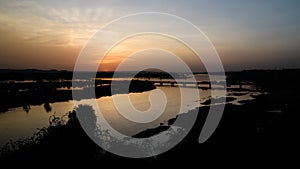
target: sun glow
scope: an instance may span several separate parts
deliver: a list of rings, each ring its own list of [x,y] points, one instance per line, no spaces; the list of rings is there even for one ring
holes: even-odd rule
[[[161,49],[170,52],[179,57],[188,64],[198,62],[200,62],[198,58],[193,51],[177,40],[169,37],[156,34],[146,34],[140,35],[128,38],[112,47],[111,49],[105,56],[99,65],[99,71],[108,70],[113,71],[118,65],[120,63],[125,59],[131,59],[127,57],[133,54],[146,49]],[[132,60],[132,64],[138,64],[144,60]],[[153,50],[153,56],[159,54],[154,51]],[[158,56],[163,60],[165,56]],[[155,58],[157,59],[157,55]]]

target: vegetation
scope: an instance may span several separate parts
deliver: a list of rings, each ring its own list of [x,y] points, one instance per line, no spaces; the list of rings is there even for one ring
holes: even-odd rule
[[[24,160],[31,161],[38,161],[38,160],[59,162],[64,161],[71,165],[75,165],[81,162],[86,163],[92,161],[99,165],[104,165],[108,164],[111,166],[117,165],[128,166],[136,165],[143,166],[153,164],[173,164],[177,162],[202,167],[229,167],[233,168],[242,166],[253,167],[270,168],[279,167],[284,168],[295,167],[299,160],[295,154],[299,152],[299,139],[298,135],[299,123],[299,113],[300,83],[296,76],[285,81],[286,77],[276,75],[276,71],[270,71],[272,72],[268,80],[261,80],[261,84],[263,88],[268,94],[257,96],[255,100],[245,101],[243,105],[236,105],[226,104],[222,119],[217,129],[211,137],[203,144],[198,144],[198,138],[202,127],[206,119],[209,106],[200,107],[199,112],[191,111],[188,113],[198,113],[197,120],[191,131],[184,140],[169,151],[153,158],[137,159],[131,159],[122,157],[106,152],[93,142],[86,134],[79,123],[78,118],[81,114],[79,112],[91,113],[86,120],[92,125],[85,129],[98,131],[94,124],[95,119],[92,108],[84,106],[80,108],[83,111],[76,110],[61,118],[53,116],[51,117],[49,126],[41,129],[32,138],[17,140],[19,141],[9,143],[1,149],[1,162]],[[166,129],[166,127],[147,130],[136,135],[136,137],[147,137]],[[243,73],[239,74],[235,73],[234,77],[243,78]],[[105,136],[105,133],[98,132],[98,136]],[[250,71],[251,75],[255,79],[255,72]]]
[[[39,129],[32,137],[18,140],[14,142],[11,141],[1,148],[1,160],[6,160],[15,159],[13,160],[39,159],[50,158],[54,155],[58,159],[64,159],[68,158],[73,159],[92,159],[96,152],[100,150],[96,144],[88,137],[82,128],[78,120],[77,116],[81,114],[85,114],[85,120],[88,120],[90,127],[96,130],[96,117],[94,114],[94,110],[89,106],[79,106],[77,109],[69,113],[62,117],[58,117],[54,115],[50,117],[49,122],[49,126]],[[82,113],[76,113],[76,111],[80,112]]]

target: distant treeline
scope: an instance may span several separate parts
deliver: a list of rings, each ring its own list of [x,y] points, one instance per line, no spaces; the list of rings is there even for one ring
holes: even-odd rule
[[[278,80],[282,81],[282,80],[291,82],[292,81],[299,81],[299,79],[300,69],[282,69],[266,70],[263,69],[259,70],[245,70],[238,72],[226,72],[226,74],[230,80],[249,81],[278,81]]]
[[[248,70],[232,72],[226,72],[227,82],[254,82],[258,84],[269,85],[269,83],[296,83],[300,82],[299,78],[300,69],[275,69],[273,70]],[[58,79],[71,80],[73,77],[73,72],[64,70],[49,70],[27,69],[22,70],[6,69],[0,69],[0,81],[13,80],[33,80],[37,81],[46,80],[60,80]],[[171,74],[161,71],[142,71],[137,74],[134,72],[127,71],[129,72],[118,72],[116,75],[115,72],[76,72],[77,77],[81,77],[86,79],[91,78],[100,78],[125,77],[148,78],[161,78],[165,79],[172,78]],[[176,76],[176,78],[185,77],[185,73],[172,73],[173,76]],[[200,74],[205,74],[205,72],[201,72]],[[199,74],[198,72],[193,74]]]
[[[44,80],[59,80],[57,79],[71,80],[73,77],[73,73],[72,71],[60,70],[54,70],[56,69],[49,70],[27,69],[22,70],[8,69],[0,69],[0,81],[11,80],[37,80],[35,81]],[[79,77],[88,78],[104,78],[121,77],[132,77],[155,78],[171,78],[173,77],[169,74],[165,72],[149,71],[142,71],[137,74],[135,73],[137,72],[133,72],[127,71],[129,72],[118,72],[116,75],[115,72],[77,72],[77,75],[79,75]],[[177,74],[175,75],[179,75],[181,74]]]
[[[29,69],[20,70],[8,69],[0,69],[0,79],[1,81],[10,80],[37,80],[37,81],[41,79],[53,80],[56,79],[72,79],[72,75],[73,75],[71,71],[61,70],[54,70],[56,69],[51,70],[47,70]]]

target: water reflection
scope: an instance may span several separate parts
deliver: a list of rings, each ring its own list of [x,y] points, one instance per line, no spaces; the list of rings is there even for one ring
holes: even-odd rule
[[[44,105],[46,104],[38,105],[24,105],[24,106],[12,109],[0,114],[0,147],[2,146],[10,140],[16,140],[22,138],[26,138],[32,136],[37,130],[39,128],[45,127],[49,125],[49,120],[50,116],[54,115],[61,117],[74,109],[74,105],[72,101],[65,102],[59,102],[48,104],[52,109],[47,114]]]
[[[109,122],[112,127],[122,133],[128,135],[133,135],[145,130],[146,129],[157,127],[166,122],[170,119],[181,113],[184,113],[198,106],[201,106],[211,96],[210,90],[204,90],[192,88],[183,88],[183,94],[188,96],[193,92],[199,92],[200,94],[201,100],[189,100],[185,103],[182,103],[183,107],[182,111],[179,111],[180,100],[178,88],[174,87],[157,87],[157,90],[162,90],[166,95],[168,101],[166,109],[160,117],[150,123],[139,124],[131,122],[118,113],[114,104],[111,96],[101,97],[96,101],[101,110],[105,112],[104,114],[105,120]],[[73,101],[67,101],[63,102],[59,102],[51,103],[47,102],[40,105],[33,106],[27,105],[9,110],[4,113],[0,114],[0,147],[10,139],[15,140],[21,138],[30,137],[33,133],[37,131],[37,128],[41,128],[49,125],[49,117],[55,113],[56,116],[62,116],[74,109]],[[128,95],[134,107],[140,111],[145,111],[150,108],[149,95],[150,97],[150,91],[146,92],[138,93],[131,93]],[[247,92],[237,92],[240,94],[229,92],[228,95],[237,99],[230,103],[237,104],[242,100],[248,100],[253,98],[251,96],[259,93]],[[88,103],[91,101],[87,99],[81,101]],[[96,114],[98,122],[104,119],[99,119],[99,116]],[[118,97],[123,97],[120,93]],[[28,114],[29,110],[31,114]]]

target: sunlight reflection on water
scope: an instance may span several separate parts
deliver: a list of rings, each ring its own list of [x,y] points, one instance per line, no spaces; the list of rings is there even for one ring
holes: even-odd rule
[[[97,103],[106,120],[113,128],[122,133],[128,135],[134,135],[146,129],[156,127],[170,119],[176,117],[177,114],[185,113],[199,106],[210,97],[210,90],[200,90],[193,88],[183,88],[183,94],[187,96],[193,92],[199,92],[200,94],[201,100],[186,100],[183,104],[183,108],[181,112],[179,112],[180,102],[181,104],[179,88],[173,87],[158,87],[154,90],[160,90],[164,92],[167,98],[167,104],[163,114],[153,121],[149,123],[135,123],[125,118],[119,114],[115,107],[111,96],[102,97],[97,99]],[[50,103],[51,111],[47,113],[45,109],[44,104],[40,105],[28,106],[27,113],[24,108],[20,107],[8,110],[7,112],[0,114],[0,146],[1,146],[10,140],[16,140],[16,139],[29,137],[38,130],[36,129],[49,126],[49,117],[54,114],[58,116],[62,116],[73,110],[74,106],[73,101],[68,101],[66,102],[62,102]],[[133,105],[137,110],[142,111],[149,109],[150,103],[148,99],[151,91],[139,93],[121,94],[115,96],[120,97],[128,94]],[[235,104],[239,104],[239,101],[253,99],[251,96],[256,94],[249,92],[241,95],[231,96],[237,99],[231,103]],[[90,99],[88,99],[79,101],[83,104],[89,104]],[[96,120],[104,120],[99,118]]]

